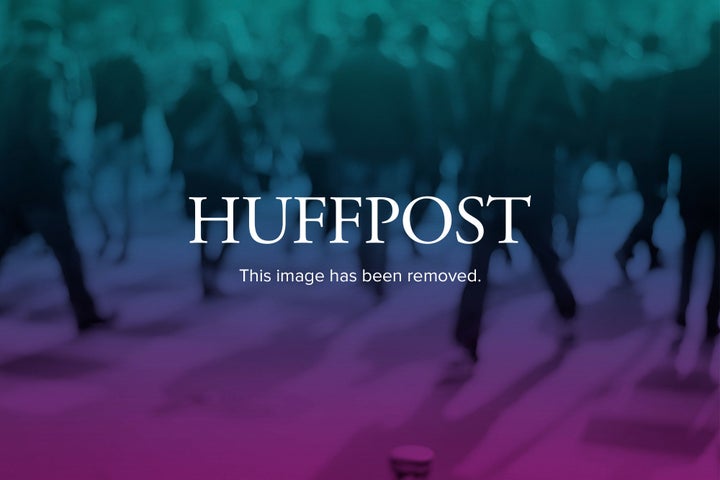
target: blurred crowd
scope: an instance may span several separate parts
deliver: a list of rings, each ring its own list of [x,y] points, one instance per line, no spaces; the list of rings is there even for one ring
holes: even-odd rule
[[[203,2],[184,2],[184,8],[148,19],[154,10],[129,2],[75,10],[20,6],[9,12],[0,57],[0,255],[32,232],[42,235],[60,263],[81,330],[104,324],[107,320],[97,313],[85,282],[65,203],[68,189],[82,190],[103,234],[98,254],[126,260],[134,233],[133,181],[137,168],[159,177],[182,178],[183,192],[165,191],[184,203],[188,196],[208,197],[206,214],[224,212],[223,195],[260,194],[282,178],[305,175],[312,187],[312,196],[435,195],[443,182],[453,184],[456,194],[533,196],[533,208],[519,212],[516,222],[551,289],[561,316],[570,321],[577,311],[572,289],[564,278],[553,236],[553,218],[560,214],[565,220],[569,246],[573,244],[580,215],[578,203],[584,173],[594,162],[629,166],[643,203],[643,214],[615,258],[624,273],[638,243],[645,243],[651,255],[650,268],[662,268],[662,254],[653,241],[653,227],[668,195],[677,195],[686,232],[677,322],[684,326],[697,243],[705,231],[713,235],[715,252],[713,283],[707,307],[709,339],[718,335],[718,140],[719,24],[699,23],[676,35],[688,40],[680,50],[663,31],[637,30],[619,20],[591,33],[544,32],[528,2],[497,0],[485,2],[446,1],[412,6],[390,1],[332,10],[301,1],[281,15],[255,15],[246,7],[203,7]],[[454,337],[474,362],[488,281],[466,285]],[[488,239],[473,246],[471,269],[487,279],[490,259],[504,231],[501,216],[482,212]],[[217,293],[217,276],[225,253],[201,249],[202,288],[207,297]],[[360,245],[359,262],[368,271],[387,270],[387,245]],[[148,149],[150,119],[161,125],[172,144],[172,158],[164,160]],[[110,220],[103,204],[107,193],[97,179],[109,171],[118,190],[119,219]],[[681,158],[680,188],[667,185],[670,156]],[[422,224],[427,212],[415,208],[413,224]],[[383,284],[376,284],[376,295],[383,297]],[[87,148],[77,139],[90,138]],[[361,222],[361,235],[370,227]]]

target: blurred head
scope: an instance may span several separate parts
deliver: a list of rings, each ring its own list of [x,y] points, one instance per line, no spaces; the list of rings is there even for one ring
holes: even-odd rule
[[[501,48],[508,48],[517,45],[525,31],[525,27],[517,4],[512,0],[496,0],[489,8],[486,31],[489,41],[495,46]]]
[[[194,62],[194,69],[195,79],[199,81],[213,83],[217,85],[222,85],[227,81],[228,71],[228,59],[227,54],[223,48],[218,44],[214,42],[196,42],[195,49],[196,56]]]
[[[410,36],[410,42],[412,47],[417,51],[423,51],[427,46],[429,39],[430,34],[429,29],[425,24],[417,24],[413,29]]]
[[[661,42],[660,36],[655,33],[650,33],[645,35],[642,39],[641,44],[643,51],[645,55],[658,53],[660,52]]]
[[[196,80],[205,83],[214,83],[214,67],[211,57],[203,56],[197,60],[194,66],[194,76]]]
[[[104,9],[101,14],[97,17],[95,25],[95,36],[98,42],[102,44],[102,48],[111,48],[133,38],[135,34],[136,26],[136,19],[130,8],[122,5],[115,5],[110,8]]]
[[[46,51],[49,47],[54,34],[58,31],[60,24],[60,19],[52,11],[40,10],[28,10],[21,13],[18,22],[20,36],[19,43],[19,47],[24,51],[34,53],[41,53]]]
[[[331,39],[327,35],[321,34],[316,34],[311,47],[309,58],[310,64],[312,66],[317,66],[328,60],[332,55],[333,48]]]
[[[376,45],[380,43],[383,37],[384,31],[384,26],[381,18],[378,14],[374,13],[366,17],[364,24],[364,36],[365,42],[372,45]]]

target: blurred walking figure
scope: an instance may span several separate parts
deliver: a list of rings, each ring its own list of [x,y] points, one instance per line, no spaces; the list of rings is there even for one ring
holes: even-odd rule
[[[680,294],[677,318],[677,323],[684,327],[686,323],[686,312],[689,304],[695,259],[698,242],[704,233],[710,234],[713,242],[712,283],[707,305],[707,339],[712,340],[720,334],[718,319],[720,308],[720,109],[720,23],[715,22],[711,30],[709,55],[696,67],[673,74],[663,137],[666,152],[678,154],[681,158],[681,183],[678,195],[681,216],[685,227]]]
[[[146,161],[143,134],[143,119],[148,102],[144,74],[138,62],[136,50],[130,45],[133,26],[131,16],[118,9],[103,13],[98,23],[106,39],[99,59],[92,69],[92,75],[96,106],[94,163],[91,168],[90,204],[102,230],[103,239],[98,254],[103,256],[114,239],[114,226],[120,224],[120,250],[115,260],[122,263],[127,257],[133,227],[131,190],[134,170],[139,164]],[[102,202],[109,196],[107,185],[101,182],[101,174],[106,172],[113,176],[111,184],[119,187],[119,221],[113,219],[111,207]]]
[[[563,71],[572,105],[577,114],[578,130],[584,133],[584,138],[578,152],[571,152],[566,149],[560,149],[557,156],[556,171],[556,213],[565,218],[567,232],[567,255],[571,254],[575,246],[580,219],[580,201],[583,191],[583,180],[592,164],[606,155],[607,136],[603,119],[605,92],[600,89],[598,69],[592,62],[584,44],[585,40],[581,39],[582,44],[571,47],[567,53]]]
[[[514,210],[514,223],[531,249],[552,292],[558,312],[566,320],[572,319],[576,311],[576,303],[572,292],[559,267],[559,258],[552,246],[552,218],[554,210],[554,171],[556,146],[565,143],[571,145],[574,141],[575,116],[561,75],[552,63],[540,55],[525,29],[517,6],[510,0],[498,0],[491,5],[487,19],[486,42],[474,48],[479,68],[463,79],[466,94],[472,99],[466,119],[475,122],[464,126],[480,145],[479,154],[465,161],[478,162],[465,168],[474,175],[466,181],[474,183],[476,192],[500,192],[508,196],[523,197],[532,194],[532,208],[520,208]],[[477,348],[487,289],[490,257],[504,236],[504,211],[486,208],[476,213],[485,225],[485,238],[473,246],[470,270],[476,270],[483,282],[467,283],[463,292],[455,332],[455,339],[471,362],[477,362]]]
[[[40,233],[59,263],[80,332],[107,323],[97,314],[94,302],[86,286],[79,254],[70,225],[64,194],[62,147],[56,119],[51,108],[51,100],[55,70],[48,56],[50,41],[59,21],[48,11],[27,11],[21,18],[22,39],[19,49],[11,60],[0,69],[0,259],[15,242],[28,234]]]
[[[454,132],[454,121],[453,102],[451,97],[449,75],[447,71],[433,61],[430,54],[430,31],[426,25],[420,24],[413,29],[410,40],[415,56],[415,61],[410,71],[414,107],[417,129],[416,142],[413,152],[413,160],[410,193],[411,198],[434,195],[441,184],[442,178],[440,169],[444,154],[449,145]],[[413,209],[411,221],[415,229],[425,217],[429,203],[423,202]]]
[[[650,270],[661,267],[660,252],[653,240],[654,223],[662,212],[667,193],[668,167],[668,157],[660,149],[660,138],[662,119],[662,107],[667,87],[668,71],[654,65],[649,65],[654,70],[637,72],[638,76],[614,82],[607,94],[605,100],[608,112],[605,116],[607,123],[611,156],[628,162],[633,171],[637,189],[643,200],[643,210],[640,218],[621,247],[615,255],[623,274],[627,278],[626,265],[634,255],[634,247],[641,242],[647,243],[650,255]]]
[[[360,46],[346,58],[332,76],[328,100],[327,122],[334,144],[336,161],[331,171],[348,196],[391,196],[395,193],[407,191],[407,167],[404,161],[410,154],[416,138],[415,113],[413,105],[412,86],[408,73],[401,65],[385,56],[381,50],[384,31],[383,20],[376,14],[372,14],[365,20],[365,34]],[[362,269],[373,272],[385,272],[387,267],[387,244],[367,244],[363,240],[358,248]],[[361,213],[360,228],[362,240],[370,239],[370,211]],[[376,283],[374,289],[379,298],[384,292],[382,283]],[[386,240],[386,231],[381,231],[380,238]]]
[[[203,204],[203,216],[226,213],[227,205],[221,197],[238,197],[243,195],[242,177],[243,173],[243,144],[241,128],[233,108],[213,78],[213,63],[206,57],[197,63],[193,83],[168,115],[166,121],[172,137],[174,153],[173,170],[182,173],[184,180],[184,197],[188,218],[194,218],[194,205],[187,197],[207,197]],[[213,256],[208,250],[208,244],[200,244],[200,265],[203,294],[207,298],[219,295],[217,278],[228,244],[223,244],[220,251]],[[203,226],[203,237],[207,239],[208,227],[206,222]]]
[[[331,40],[327,35],[318,34],[313,41],[304,67],[293,90],[289,129],[298,139],[302,148],[301,167],[311,182],[311,197],[329,197],[342,195],[342,187],[336,183],[337,178],[334,176],[332,142],[325,119],[330,77],[335,66],[335,57]],[[323,235],[328,236],[334,226],[335,206],[332,202],[328,204],[327,221],[324,226]]]

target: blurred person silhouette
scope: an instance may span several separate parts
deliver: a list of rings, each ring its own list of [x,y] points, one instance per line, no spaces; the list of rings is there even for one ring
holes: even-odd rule
[[[661,213],[667,196],[668,162],[669,158],[659,149],[662,118],[662,107],[669,77],[666,68],[652,69],[651,65],[638,66],[636,76],[619,79],[613,82],[605,97],[606,114],[605,119],[611,157],[628,162],[633,171],[637,190],[643,200],[643,208],[641,216],[622,245],[614,255],[625,278],[629,279],[626,268],[629,261],[634,255],[634,247],[642,241],[647,244],[650,256],[649,270],[661,267],[660,251],[653,240],[654,223]]]
[[[485,135],[479,135],[483,132],[479,126],[484,124],[488,108],[486,96],[483,92],[483,88],[487,88],[487,67],[486,52],[487,48],[483,39],[474,32],[469,22],[465,27],[465,40],[456,54],[455,66],[456,102],[459,106],[459,120],[456,141],[462,153],[463,161],[458,179],[458,188],[460,197],[471,194],[475,186],[472,180],[477,177],[481,163],[480,159],[487,154],[488,142]]]
[[[143,118],[148,105],[148,95],[146,89],[145,78],[132,37],[134,28],[132,15],[124,9],[117,7],[103,12],[98,19],[97,27],[100,31],[100,54],[91,71],[96,108],[94,162],[91,168],[91,182],[89,196],[90,204],[102,231],[103,239],[98,252],[99,256],[104,255],[114,239],[113,225],[120,224],[120,250],[114,260],[119,263],[127,258],[133,228],[132,195],[132,178],[136,167],[141,164],[148,170],[143,134]],[[108,188],[101,181],[100,175],[106,172],[113,177],[111,182],[119,188],[119,221],[113,221],[110,209],[101,202],[108,197]]]
[[[651,71],[668,72],[672,69],[672,67],[669,56],[663,52],[663,39],[658,33],[650,32],[643,36],[641,40],[642,56],[641,63]]]
[[[410,191],[411,198],[434,195],[441,184],[442,176],[440,168],[445,151],[449,147],[454,134],[454,120],[453,101],[450,89],[450,79],[448,71],[432,60],[430,50],[430,30],[426,24],[417,24],[411,32],[410,43],[414,53],[414,62],[410,70],[410,75],[417,129],[416,142],[414,150]],[[429,203],[425,201],[412,210],[411,223],[415,229],[425,217]],[[416,244],[413,242],[414,251],[417,255]]]
[[[195,218],[194,205],[187,197],[208,197],[203,203],[203,216],[227,213],[227,205],[221,197],[237,197],[243,194],[243,149],[242,129],[232,106],[213,76],[213,62],[209,56],[203,56],[195,65],[194,79],[187,91],[168,114],[166,120],[173,142],[173,161],[172,170],[180,173],[184,180],[184,200],[188,217]],[[208,244],[200,244],[200,261],[201,281],[204,298],[210,298],[222,295],[216,282],[228,245],[223,243],[220,251],[214,255],[208,249]],[[203,239],[208,237],[208,223],[203,223]]]
[[[273,143],[270,114],[274,96],[271,91],[273,83],[265,70],[266,52],[259,50],[266,46],[261,42],[248,42],[248,37],[243,38],[243,46],[233,40],[229,27],[223,25],[219,33],[220,37],[219,43],[225,49],[228,63],[228,81],[242,94],[244,106],[241,113],[240,120],[249,149],[253,152],[259,152],[265,147],[271,150],[270,156],[275,157],[275,147]],[[272,178],[271,169],[266,165],[256,165],[253,169],[263,191],[269,190]],[[254,159],[249,158],[254,164]]]
[[[194,44],[192,40],[184,29],[184,25],[181,19],[176,16],[166,16],[156,22],[146,41],[147,54],[152,60],[144,65],[147,89],[153,104],[164,110],[171,107],[187,89],[193,75]]]
[[[264,138],[266,131],[265,121],[261,112],[260,97],[262,93],[261,72],[261,67],[258,57],[262,58],[264,52],[256,51],[259,45],[253,42],[244,23],[244,17],[239,14],[232,27],[224,22],[219,22],[214,25],[213,38],[224,50],[227,63],[227,77],[229,84],[239,89],[243,96],[243,106],[248,109],[247,118],[242,121],[247,131],[251,129],[258,138]]]
[[[589,45],[585,45],[582,40],[568,49],[563,70],[570,99],[577,116],[578,130],[583,132],[583,137],[577,152],[571,152],[564,148],[558,151],[557,166],[557,179],[556,199],[557,213],[565,218],[569,253],[574,250],[580,218],[580,198],[582,194],[583,180],[590,166],[599,159],[606,155],[603,115],[604,92],[598,84],[600,80],[596,66],[590,58]]]
[[[60,21],[51,10],[31,9],[20,13],[21,42],[18,50],[7,64],[0,68],[0,259],[16,241],[32,233],[39,234],[52,251],[60,266],[74,312],[78,330],[82,332],[109,323],[97,313],[94,301],[86,286],[81,259],[70,224],[64,193],[64,162],[57,120],[51,107],[53,84],[58,71],[48,55],[51,38]]]
[[[711,236],[713,245],[712,282],[706,309],[707,317],[706,338],[711,341],[719,335],[718,317],[720,310],[720,250],[719,246],[720,222],[720,23],[716,22],[711,26],[710,41],[710,52],[700,64],[692,68],[675,72],[672,76],[662,137],[665,152],[678,154],[681,159],[681,180],[678,195],[680,212],[685,228],[679,301],[676,321],[683,328],[686,324],[686,315],[692,289],[693,273],[697,246],[702,235],[706,233]]]
[[[466,107],[470,109],[465,121],[477,122],[465,126],[483,150],[469,160],[478,163],[467,168],[472,172],[472,190],[483,193],[516,197],[532,196],[532,208],[514,208],[514,224],[522,234],[538,262],[543,275],[553,295],[558,312],[567,321],[576,315],[576,300],[560,269],[558,256],[552,246],[552,218],[554,211],[554,172],[556,146],[565,143],[571,147],[576,141],[576,117],[571,105],[562,76],[556,67],[539,53],[530,38],[517,5],[512,0],[497,0],[491,6],[487,16],[486,41],[474,48],[477,68],[470,72],[472,76],[462,79],[471,100]],[[485,237],[473,246],[470,270],[475,270],[482,282],[466,283],[462,296],[454,336],[464,353],[461,365],[469,366],[478,360],[477,348],[488,285],[492,280],[488,276],[490,257],[504,236],[504,213],[498,209],[487,208],[475,213],[485,226]]]
[[[302,151],[299,165],[310,181],[311,189],[310,197],[322,197],[341,196],[343,192],[336,183],[333,174],[333,162],[332,143],[325,119],[326,107],[330,82],[330,76],[336,66],[334,47],[330,38],[323,34],[316,34],[312,42],[303,67],[294,83],[290,111],[289,131],[298,138]],[[326,222],[323,227],[323,234],[326,238],[334,228],[335,203],[331,201],[327,206]]]
[[[381,49],[384,32],[383,20],[376,14],[371,14],[365,20],[363,41],[341,63],[331,77],[327,109],[327,121],[334,147],[335,161],[331,169],[337,183],[349,196],[391,196],[395,193],[407,191],[408,185],[404,185],[408,176],[406,160],[412,153],[416,138],[415,112],[413,102],[411,81],[408,72],[397,62],[388,58]],[[364,241],[370,238],[370,211],[361,213],[359,256],[362,268],[371,272],[385,272],[387,267],[387,244],[368,244]],[[378,298],[382,298],[384,294],[383,284],[379,282],[372,285]],[[379,237],[387,241],[384,226]]]

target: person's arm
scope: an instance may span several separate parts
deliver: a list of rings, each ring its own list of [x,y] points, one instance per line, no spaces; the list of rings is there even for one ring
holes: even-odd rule
[[[57,125],[57,120],[52,112],[51,105],[52,84],[51,80],[38,73],[30,75],[27,81],[26,88],[33,93],[31,102],[27,107],[27,112],[30,112],[29,135],[33,142],[33,144],[43,158],[59,161],[63,160],[59,158],[61,141]]]
[[[409,73],[406,69],[398,66],[397,77],[397,82],[395,95],[397,112],[399,116],[397,120],[399,128],[403,135],[402,141],[404,149],[411,155],[416,144],[419,130],[417,117],[415,111],[412,85]]]
[[[143,117],[148,105],[148,96],[145,81],[145,76],[140,66],[135,60],[128,58],[127,61],[124,83],[125,116],[124,121],[127,132],[124,133],[126,139],[142,133],[143,127]]]
[[[538,108],[542,134],[546,135],[558,144],[562,144],[572,151],[576,151],[587,144],[587,137],[582,126],[578,113],[573,107],[565,81],[561,73],[547,60],[542,88],[539,93],[540,97]]]

